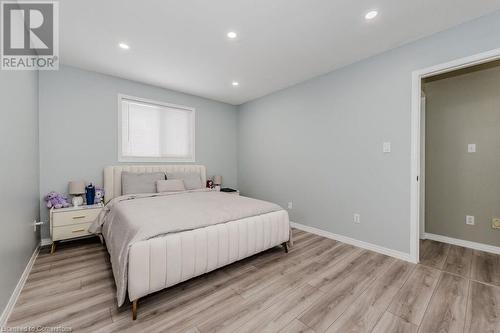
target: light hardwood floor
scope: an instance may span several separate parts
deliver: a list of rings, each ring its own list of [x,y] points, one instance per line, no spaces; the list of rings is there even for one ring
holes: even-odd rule
[[[140,299],[137,321],[131,321],[130,303],[121,308],[116,307],[114,282],[107,253],[103,246],[94,239],[62,244],[53,256],[45,248],[39,256],[9,320],[8,326],[59,326],[70,327],[76,332],[189,332],[193,333],[216,332],[375,332],[379,333],[402,332],[500,332],[500,256],[475,251],[426,240],[422,242],[422,264],[416,265],[294,229],[295,244],[288,254],[278,247],[210,273]]]

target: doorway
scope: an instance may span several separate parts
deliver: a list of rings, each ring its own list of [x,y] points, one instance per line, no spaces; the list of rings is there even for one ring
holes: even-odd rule
[[[429,78],[487,63],[500,59],[500,49],[489,51],[474,56],[453,61],[413,72],[412,80],[411,141],[411,204],[410,255],[413,262],[419,262],[420,254],[420,237],[426,238],[424,217],[425,207],[425,185],[422,178],[425,177],[425,132],[421,133],[425,128],[426,97],[422,92],[422,81]],[[493,246],[488,250],[495,250]]]

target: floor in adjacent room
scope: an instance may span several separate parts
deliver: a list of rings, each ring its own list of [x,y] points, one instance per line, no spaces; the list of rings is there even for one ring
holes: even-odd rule
[[[500,332],[500,256],[426,240],[421,243],[422,263],[416,265],[294,229],[295,244],[288,254],[278,247],[141,299],[139,304],[137,321],[132,321],[129,302],[119,310],[116,305],[114,283],[107,252],[101,244],[93,239],[62,244],[53,256],[44,248],[39,255],[9,321],[7,326],[66,326],[78,332],[210,332],[215,331],[238,332],[417,332]]]

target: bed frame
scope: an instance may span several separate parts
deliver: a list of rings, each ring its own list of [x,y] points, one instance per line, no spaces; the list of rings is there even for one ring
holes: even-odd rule
[[[278,211],[188,231],[181,232],[138,242],[132,245],[129,253],[128,268],[128,295],[132,305],[132,318],[136,319],[139,298],[227,265],[281,244],[288,253],[287,243],[290,239],[290,227],[288,214],[286,210]],[[121,175],[122,171],[142,173],[163,172],[176,172],[199,173],[203,184],[206,184],[206,168],[201,165],[151,165],[147,166],[129,165],[105,167],[104,174],[105,203],[121,195]]]

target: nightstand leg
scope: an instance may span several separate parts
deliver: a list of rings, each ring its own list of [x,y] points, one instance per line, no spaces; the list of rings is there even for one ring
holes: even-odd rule
[[[52,242],[51,249],[51,254],[54,254],[56,245],[55,242]]]

